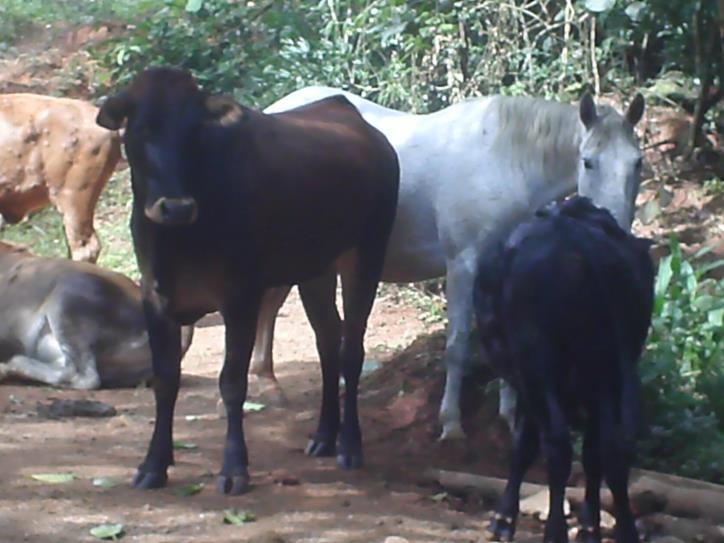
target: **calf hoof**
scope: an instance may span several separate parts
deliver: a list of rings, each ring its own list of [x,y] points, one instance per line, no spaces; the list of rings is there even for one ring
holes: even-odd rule
[[[496,513],[493,517],[485,533],[485,538],[489,541],[493,541],[510,542],[514,540],[515,528],[515,523],[513,518]]]
[[[363,466],[363,461],[362,454],[358,452],[359,453],[341,453],[337,455],[337,462],[338,466],[342,469],[348,470],[355,469],[359,469]]]
[[[133,487],[141,489],[151,489],[160,488],[166,486],[168,479],[166,471],[157,472],[159,471],[146,471],[140,468],[139,468],[133,479],[132,484]]]
[[[601,543],[602,538],[601,537],[600,531],[591,526],[581,525],[578,529],[576,536],[576,541],[579,543]]]
[[[233,475],[219,475],[217,482],[217,492],[221,494],[230,495],[240,495],[249,491],[251,487],[249,474],[245,472],[245,473]]]
[[[334,442],[319,438],[313,438],[308,444],[305,452],[308,456],[315,457],[325,457],[334,456],[336,452],[336,447]]]

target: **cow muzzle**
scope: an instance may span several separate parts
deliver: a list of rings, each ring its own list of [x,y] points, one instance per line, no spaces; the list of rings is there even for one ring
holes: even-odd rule
[[[157,200],[150,206],[146,206],[144,211],[147,218],[156,223],[164,225],[173,226],[189,225],[196,221],[198,214],[198,207],[196,201],[192,198],[168,198],[162,197]]]

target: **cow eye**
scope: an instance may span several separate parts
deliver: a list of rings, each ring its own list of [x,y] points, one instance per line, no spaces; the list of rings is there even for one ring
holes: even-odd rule
[[[634,168],[637,170],[641,169],[642,165],[642,159],[640,156],[636,161],[634,165]]]
[[[591,170],[594,168],[594,164],[592,159],[588,158],[583,158],[583,163],[586,170]]]

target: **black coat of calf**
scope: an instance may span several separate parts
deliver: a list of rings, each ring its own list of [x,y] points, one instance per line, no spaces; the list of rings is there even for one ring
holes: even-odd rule
[[[567,529],[563,511],[564,489],[570,473],[572,454],[569,426],[582,414],[584,423],[583,463],[586,475],[586,506],[580,517],[582,539],[590,543],[600,541],[600,484],[604,477],[614,496],[617,522],[616,537],[618,542],[635,543],[638,538],[627,494],[629,464],[635,438],[641,426],[640,385],[636,366],[649,329],[653,300],[654,268],[648,253],[650,243],[620,229],[611,215],[584,198],[577,197],[539,212],[536,217],[516,228],[503,245],[496,247],[480,261],[474,294],[474,305],[481,340],[494,365],[518,393],[517,421],[513,439],[513,455],[508,485],[489,529],[493,537],[508,541],[514,536],[521,480],[541,448],[547,461],[550,493],[550,510],[545,531],[545,541],[567,542]]]
[[[246,395],[248,369],[261,297],[266,288],[298,283],[302,301],[316,335],[323,376],[322,406],[318,429],[307,451],[314,456],[337,454],[341,467],[356,468],[362,464],[361,434],[357,414],[357,390],[363,355],[363,340],[368,317],[371,310],[396,209],[399,178],[397,155],[384,136],[369,124],[344,97],[334,97],[280,114],[268,115],[241,106],[229,99],[203,93],[188,72],[158,67],[138,74],[129,87],[108,99],[100,109],[97,122],[112,130],[126,123],[124,142],[131,170],[133,194],[131,230],[142,279],[142,292],[153,362],[156,421],[148,452],[134,480],[135,487],[147,488],[165,485],[168,467],[172,462],[172,419],[179,386],[180,366],[179,325],[193,322],[206,313],[219,309],[225,322],[226,355],[220,375],[220,389],[227,413],[227,435],[218,489],[225,493],[241,493],[248,488],[248,461],[240,410]],[[345,318],[342,323],[335,305],[337,272],[341,275]],[[340,365],[345,378],[345,415],[340,425],[339,387]]]

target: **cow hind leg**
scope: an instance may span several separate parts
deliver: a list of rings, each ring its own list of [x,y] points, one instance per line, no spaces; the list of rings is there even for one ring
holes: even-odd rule
[[[613,497],[616,521],[615,535],[617,543],[635,543],[639,541],[638,533],[630,505],[628,493],[629,465],[631,453],[626,440],[622,439],[621,430],[615,422],[616,418],[613,414],[613,405],[602,405],[602,414],[600,418],[600,454],[602,461],[604,477]]]
[[[602,463],[598,419],[592,415],[588,420],[584,436],[582,457],[586,481],[585,498],[584,502],[579,513],[579,527],[577,539],[580,543],[600,543],[601,539],[600,522],[600,489],[602,478]]]
[[[513,435],[512,458],[508,480],[503,494],[500,500],[494,516],[487,530],[491,539],[498,541],[513,541],[519,509],[520,493],[520,486],[527,471],[539,453],[539,438],[538,431],[532,418],[518,409],[517,421]]]
[[[317,430],[307,446],[306,453],[315,457],[335,455],[340,418],[339,390],[341,331],[342,325],[335,301],[337,279],[336,272],[332,269],[322,276],[299,285],[300,296],[306,313],[315,334],[317,350],[319,355],[322,374],[322,399]]]
[[[547,464],[549,492],[549,513],[544,532],[544,543],[566,543],[568,539],[567,525],[564,510],[565,491],[566,483],[570,475],[572,458],[572,448],[569,429],[565,415],[559,403],[552,390],[545,391],[546,401],[542,411],[539,415],[540,421],[540,436],[542,448]]]

